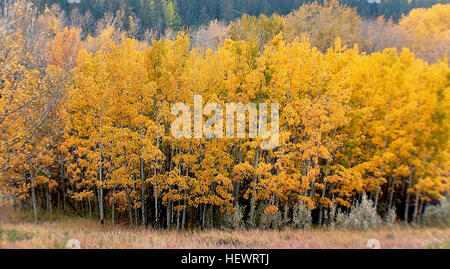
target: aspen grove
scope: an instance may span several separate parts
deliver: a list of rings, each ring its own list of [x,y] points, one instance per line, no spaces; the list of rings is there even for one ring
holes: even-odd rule
[[[15,208],[33,212],[36,224],[44,214],[69,214],[115,224],[184,230],[198,228],[277,228],[293,225],[300,228],[329,225],[336,211],[349,213],[359,204],[368,204],[383,218],[394,211],[398,221],[411,222],[423,215],[427,208],[443,199],[450,191],[449,96],[450,69],[445,56],[433,62],[418,58],[409,48],[388,48],[368,53],[359,42],[349,43],[338,32],[330,45],[320,49],[307,35],[293,35],[292,27],[277,28],[277,22],[283,25],[295,16],[252,18],[258,23],[274,26],[263,33],[246,31],[247,36],[239,38],[223,38],[212,48],[196,46],[187,30],[176,32],[172,37],[143,41],[109,23],[97,35],[81,38],[81,30],[73,26],[64,26],[59,15],[48,8],[40,13],[26,1],[15,1],[0,18],[0,192],[10,199]],[[262,138],[248,138],[248,124],[245,138],[174,138],[170,131],[174,119],[170,109],[177,103],[193,104],[194,95],[201,95],[204,103],[215,102],[224,107],[229,103],[279,103],[279,145],[274,149],[261,149]],[[399,26],[415,25],[412,18],[400,22]],[[249,17],[243,17],[240,26],[246,21],[251,24]],[[447,37],[449,28],[443,25]]]

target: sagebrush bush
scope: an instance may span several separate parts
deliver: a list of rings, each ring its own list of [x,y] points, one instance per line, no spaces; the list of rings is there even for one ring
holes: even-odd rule
[[[222,222],[222,228],[227,229],[235,229],[242,228],[244,224],[243,220],[245,207],[237,205],[236,205],[233,212],[228,212],[223,215]]]
[[[283,227],[283,219],[282,215],[280,211],[279,211],[274,214],[271,214],[267,215],[263,213],[260,218],[259,227],[262,229],[279,229]]]
[[[384,222],[390,227],[392,227],[395,223],[395,221],[397,217],[396,213],[396,209],[395,207],[391,207],[388,211],[385,216]]]
[[[289,214],[289,203],[286,203],[283,211],[283,225],[287,226],[288,225],[290,221]]]
[[[363,193],[361,203],[357,203],[351,207],[348,214],[341,212],[339,209],[336,216],[333,220],[330,215],[331,221],[330,228],[347,229],[358,229],[365,230],[369,228],[377,228],[382,222],[381,218],[376,211],[372,201],[368,199],[365,193]]]
[[[263,204],[260,204],[257,211],[258,223],[258,227],[261,229],[278,229],[282,228],[284,223],[283,220],[283,216],[281,212],[279,211],[269,213],[264,210],[267,207]]]
[[[256,220],[257,215],[258,217],[258,212],[257,212],[259,208],[255,210],[256,206],[256,203],[254,199],[251,199],[250,204],[250,208],[248,217],[246,220],[246,224],[248,228],[252,229],[257,227]]]
[[[215,215],[213,213],[213,208],[211,207],[206,210],[205,221],[205,227],[208,228],[212,228],[214,227],[215,219]]]
[[[337,228],[344,229],[346,224],[347,215],[339,209],[340,210],[334,211],[336,212],[335,217],[336,218],[332,220],[330,226],[332,228]]]
[[[325,214],[324,220],[326,225],[328,225],[328,228],[334,228],[335,223],[334,222],[334,221],[336,217],[336,211],[337,207],[336,203],[332,203],[328,211],[329,212]]]
[[[423,215],[421,220],[424,225],[431,226],[439,226],[441,225],[450,226],[450,203],[447,198],[447,200],[443,201],[440,205],[434,205],[426,207],[426,209]]]
[[[357,204],[351,208],[350,212],[346,218],[344,228],[356,229],[360,229],[365,230],[369,228],[375,228],[379,226],[382,222],[381,217],[377,213],[376,209],[373,205],[373,201],[367,198],[366,194],[363,192],[361,203]]]
[[[292,223],[292,227],[294,228],[301,229],[307,229],[311,228],[312,220],[311,214],[311,210],[302,202],[300,202],[295,205],[293,213]]]

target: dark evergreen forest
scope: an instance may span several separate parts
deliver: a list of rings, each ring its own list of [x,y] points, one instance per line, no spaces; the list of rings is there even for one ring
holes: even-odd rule
[[[275,13],[282,15],[288,14],[303,4],[309,2],[317,2],[322,3],[327,0],[127,0],[80,0],[79,4],[66,0],[33,0],[41,11],[57,3],[68,16],[76,9],[81,16],[87,14],[93,25],[107,14],[115,14],[121,11],[124,30],[129,30],[132,19],[134,23],[138,22],[141,31],[151,29],[161,32],[168,28],[175,30],[182,28],[195,27],[206,24],[210,21],[215,19],[227,22],[240,17],[244,14],[256,16],[263,14],[269,15]],[[448,3],[448,0],[378,0],[382,3],[375,3],[378,1],[356,0],[339,0],[340,3],[356,9],[360,16],[364,18],[371,18],[383,16],[387,19],[392,18],[395,22],[403,15],[408,14],[411,9],[421,7],[429,7],[438,3]],[[0,0],[2,6],[9,0]],[[82,29],[88,32],[93,32],[93,29]]]

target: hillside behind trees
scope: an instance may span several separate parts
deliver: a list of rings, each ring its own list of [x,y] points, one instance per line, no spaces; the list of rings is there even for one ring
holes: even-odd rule
[[[252,16],[258,16],[262,14],[269,15],[276,13],[280,15],[285,15],[299,8],[302,4],[315,2],[322,4],[328,1],[320,0],[213,0],[86,0],[81,0],[81,4],[71,3],[66,0],[32,0],[41,12],[55,4],[59,5],[68,17],[78,16],[86,20],[83,30],[87,33],[95,33],[95,23],[112,14],[120,13],[124,31],[128,31],[133,27],[133,23],[138,25],[138,34],[142,35],[147,30],[153,29],[159,33],[164,33],[165,29],[170,28],[176,31],[182,28],[193,27],[195,28],[209,23],[209,21],[214,20],[229,22],[238,18],[245,14]],[[339,0],[340,4],[356,9],[359,15],[364,18],[376,18],[382,16],[387,19],[393,19],[395,23],[404,15],[408,14],[412,9],[423,7],[427,8],[439,3],[447,4],[449,0],[384,0],[379,3],[371,3],[365,0]],[[0,0],[1,7],[9,0]]]

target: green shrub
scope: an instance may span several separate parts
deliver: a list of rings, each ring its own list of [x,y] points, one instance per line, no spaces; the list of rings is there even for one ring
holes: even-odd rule
[[[302,229],[307,229],[311,228],[312,223],[311,210],[307,207],[305,203],[301,202],[296,204],[294,208],[292,222],[292,226],[293,228]]]
[[[440,203],[442,204],[439,205],[435,205],[426,207],[425,213],[423,215],[421,220],[424,225],[431,226],[450,226],[450,202],[447,200]]]
[[[397,217],[396,213],[396,209],[395,207],[391,207],[388,211],[385,216],[384,222],[390,227],[392,227],[395,223],[395,221]]]
[[[372,200],[368,199],[365,193],[363,193],[361,203],[357,203],[351,207],[349,214],[344,213],[339,210],[338,211],[335,218],[331,220],[331,228],[346,229],[356,229],[365,230],[369,228],[375,228],[379,227],[382,222],[381,218],[378,214],[374,206]]]
[[[238,205],[236,205],[233,212],[231,213],[226,213],[223,215],[222,228],[227,229],[233,229],[242,228],[244,224],[243,220],[244,214],[244,210],[245,208]]]
[[[15,229],[4,230],[0,228],[0,239],[2,239],[5,237],[6,240],[12,242],[20,241],[24,240],[28,240],[32,238],[37,234],[33,232],[28,232]]]
[[[284,225],[283,217],[282,212],[278,211],[276,213],[272,214],[265,214],[264,210],[267,206],[263,203],[261,203],[256,212],[256,213],[258,220],[258,227],[261,229],[281,229]]]

